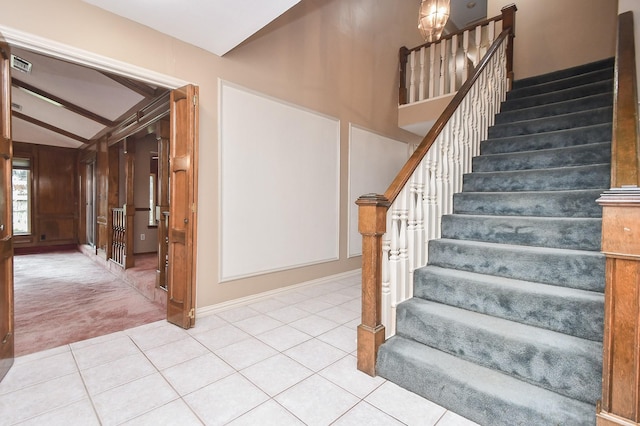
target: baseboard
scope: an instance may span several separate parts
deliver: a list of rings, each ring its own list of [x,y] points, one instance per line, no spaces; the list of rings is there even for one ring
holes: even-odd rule
[[[349,278],[360,274],[360,268],[354,270],[300,283],[269,291],[224,302],[195,309],[198,316],[205,316],[228,310],[234,308],[267,299],[276,295],[297,289],[320,284],[344,278]]]

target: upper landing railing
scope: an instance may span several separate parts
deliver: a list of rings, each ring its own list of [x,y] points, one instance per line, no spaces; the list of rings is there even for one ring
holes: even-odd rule
[[[508,6],[502,14],[467,27],[457,32],[444,36],[440,40],[428,43],[409,49],[403,46],[399,53],[400,80],[399,95],[399,105],[411,104],[417,102],[455,93],[471,75],[496,38],[504,28],[512,26],[513,14]]]

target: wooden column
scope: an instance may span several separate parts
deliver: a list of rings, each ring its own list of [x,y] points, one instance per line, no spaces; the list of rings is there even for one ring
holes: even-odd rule
[[[515,31],[515,16],[517,9],[516,5],[514,4],[505,7],[501,10],[502,14],[502,20],[503,30],[510,29],[506,53],[507,59],[507,77],[509,81],[509,89],[511,89],[514,79],[513,58]]]
[[[135,212],[136,211],[134,197],[135,165],[135,144],[131,138],[126,138],[124,141],[125,179],[125,203],[124,207],[125,221],[125,252],[123,266],[126,269],[134,266],[135,262],[134,260]]]
[[[407,94],[406,79],[406,72],[408,57],[410,50],[404,46],[399,49],[399,105],[403,105],[407,103],[408,98]]]
[[[362,323],[358,326],[357,335],[357,368],[362,371],[372,376],[376,375],[375,367],[378,348],[385,340],[385,328],[381,322],[381,300],[382,278],[381,274],[382,258],[382,237],[386,230],[386,213],[391,203],[384,196],[375,194],[368,194],[360,197],[356,203],[359,207],[359,232],[363,235],[362,250]]]
[[[165,119],[158,123],[157,139],[158,143],[158,190],[157,194],[158,230],[158,268],[156,272],[156,287],[167,288],[167,266],[168,244],[168,229],[167,216],[169,212],[169,165],[170,121]]]
[[[602,400],[597,404],[597,426],[623,426],[640,425],[640,188],[635,187],[608,190],[597,202],[603,207],[602,249],[606,256],[605,320],[603,351],[603,373]]]
[[[113,145],[108,147],[107,152],[107,158],[108,162],[106,170],[106,179],[107,185],[106,189],[107,219],[107,238],[106,251],[107,259],[112,258],[113,236],[112,232],[113,226],[113,218],[112,209],[119,206],[118,194],[119,174],[119,145]]]

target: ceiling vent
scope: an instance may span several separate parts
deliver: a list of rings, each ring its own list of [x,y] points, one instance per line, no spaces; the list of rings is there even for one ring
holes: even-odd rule
[[[21,105],[14,102],[12,102],[11,105],[13,110],[20,111],[22,111],[22,107]]]
[[[12,54],[11,57],[11,67],[22,72],[29,73],[31,73],[32,65],[31,63],[24,59],[19,57]]]

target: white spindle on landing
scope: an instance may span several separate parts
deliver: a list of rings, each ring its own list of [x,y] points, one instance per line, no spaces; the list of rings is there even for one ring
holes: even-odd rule
[[[428,241],[439,237],[441,233],[441,215],[452,212],[452,195],[461,190],[463,174],[471,171],[471,158],[479,153],[480,141],[486,138],[488,127],[493,124],[493,115],[499,111],[500,102],[506,97],[507,84],[506,65],[506,43],[504,39],[498,50],[443,129],[405,186],[390,206],[387,213],[387,232],[382,239],[382,323],[385,327],[387,338],[395,334],[396,306],[413,295],[413,272],[418,268],[425,266],[428,260]],[[431,45],[429,56],[431,62],[433,49]],[[439,50],[442,56],[445,49],[441,46]],[[429,81],[430,93],[432,81],[430,77]],[[439,83],[443,88],[443,77]]]

